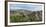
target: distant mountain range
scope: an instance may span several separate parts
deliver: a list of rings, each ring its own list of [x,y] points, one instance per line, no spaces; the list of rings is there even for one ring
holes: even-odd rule
[[[13,12],[25,13],[25,14],[29,13],[29,15],[32,11],[21,9],[17,9],[19,10],[10,10],[11,14]]]
[[[10,13],[14,13],[12,12],[16,13],[16,12],[28,14],[29,13],[30,14],[34,12],[36,13],[40,12],[41,14],[42,10],[38,11],[31,11],[22,9],[18,9],[16,10],[10,10]]]
[[[23,15],[26,17],[27,17],[24,19],[25,21],[29,20],[29,21],[32,20],[32,21],[42,21],[42,10],[41,11],[29,11],[29,10],[23,10],[24,9],[10,10],[10,14],[11,16],[17,16],[18,15],[18,16],[22,16],[23,17]],[[25,20],[27,18],[27,20]],[[31,18],[32,18],[32,19]],[[33,19],[33,20],[32,20]]]

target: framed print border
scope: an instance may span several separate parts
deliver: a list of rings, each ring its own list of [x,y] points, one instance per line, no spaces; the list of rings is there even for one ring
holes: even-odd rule
[[[44,4],[44,23],[33,24],[29,24],[17,25],[9,25],[12,26],[20,26],[31,25],[38,25],[45,24],[45,3],[41,2],[34,2],[22,1],[5,1],[5,26],[8,26],[8,2],[19,2],[30,3],[35,3]]]

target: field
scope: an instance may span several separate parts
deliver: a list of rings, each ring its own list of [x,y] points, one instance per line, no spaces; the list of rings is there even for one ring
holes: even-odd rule
[[[42,10],[38,11],[32,11],[20,9],[16,10],[10,10],[10,22],[14,23],[15,22],[35,22],[42,21]]]

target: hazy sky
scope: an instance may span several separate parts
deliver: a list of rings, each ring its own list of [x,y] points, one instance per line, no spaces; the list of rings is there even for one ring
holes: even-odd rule
[[[42,10],[42,5],[38,5],[28,4],[22,3],[24,4],[17,3],[15,4],[10,4],[10,8],[11,10],[22,9],[28,10],[37,11]]]

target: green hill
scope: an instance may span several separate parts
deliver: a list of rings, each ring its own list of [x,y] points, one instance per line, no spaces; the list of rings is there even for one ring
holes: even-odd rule
[[[31,22],[42,21],[42,11],[32,11],[20,9],[16,10],[10,10],[10,21],[13,22]]]

